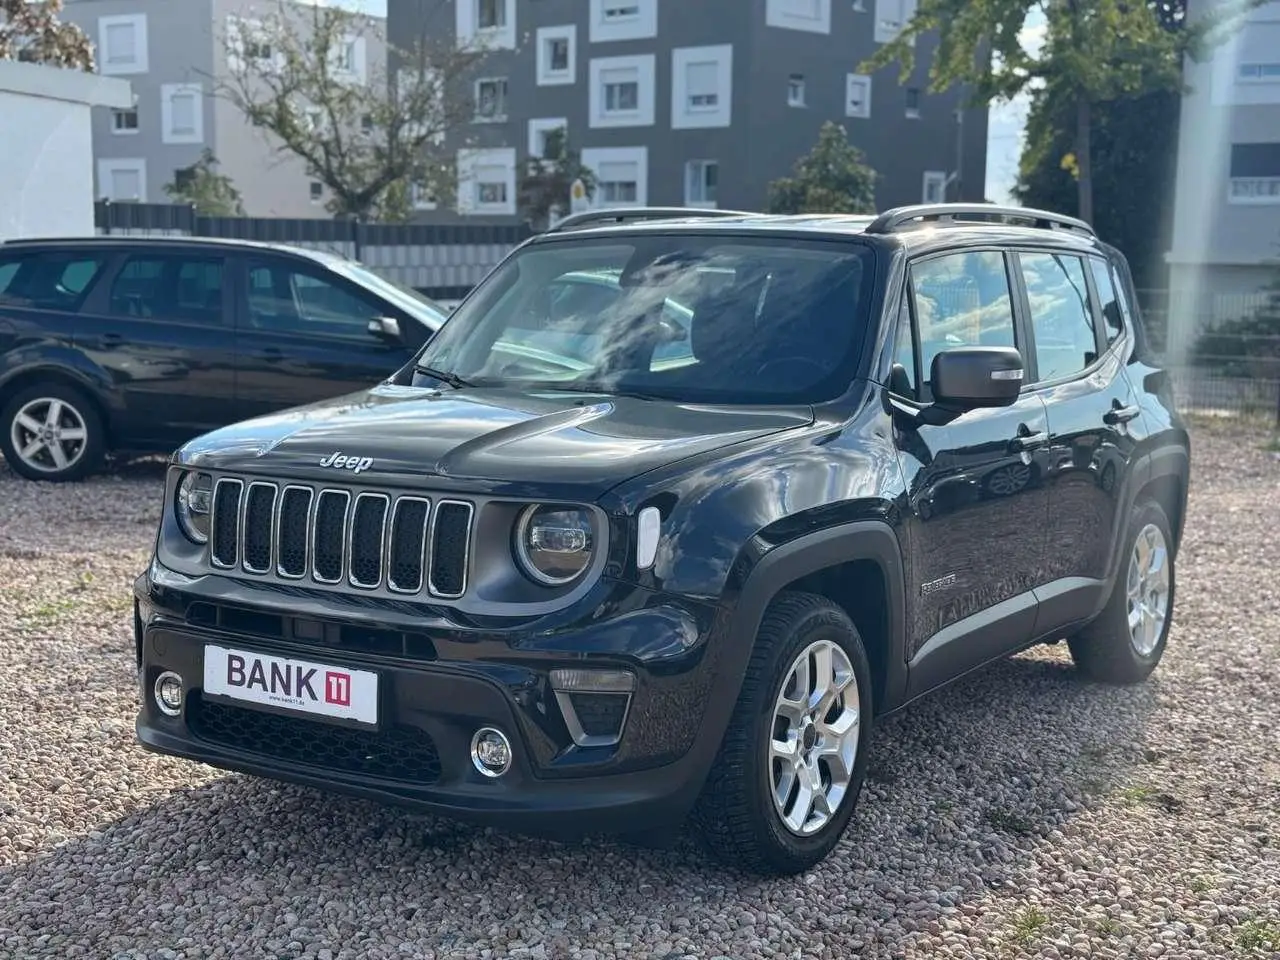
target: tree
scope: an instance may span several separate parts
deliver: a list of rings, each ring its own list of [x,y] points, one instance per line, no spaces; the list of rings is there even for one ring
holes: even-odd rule
[[[190,166],[175,171],[174,183],[164,185],[165,193],[176,202],[193,205],[200,216],[218,217],[245,216],[241,196],[230,177],[217,173],[217,159],[207,146],[202,152],[200,159]]]
[[[95,70],[94,51],[88,37],[74,24],[59,19],[64,0],[0,0],[0,59],[16,59],[91,72]]]
[[[326,185],[331,195],[327,208],[337,217],[370,220],[388,200],[395,209],[403,208],[403,200],[388,197],[388,191],[405,195],[416,184],[441,200],[452,195],[456,174],[445,148],[446,138],[474,120],[471,97],[465,92],[473,69],[488,55],[484,46],[422,37],[407,50],[387,44],[388,62],[396,71],[370,63],[362,80],[352,69],[360,37],[385,40],[369,19],[343,8],[318,4],[307,7],[279,0],[279,10],[260,24],[240,20],[226,35],[230,77],[218,85],[219,93],[235,105],[250,122],[274,136],[279,152],[300,157],[310,176]]]
[[[1069,104],[1072,113],[1071,154],[1080,217],[1093,221],[1093,116],[1098,105],[1161,90],[1181,91],[1182,55],[1200,57],[1211,32],[1237,10],[1261,0],[1240,0],[1240,6],[1222,10],[1181,31],[1165,30],[1157,8],[1128,0],[921,0],[915,14],[894,40],[884,46],[858,69],[868,73],[899,61],[903,80],[914,67],[915,39],[927,31],[938,31],[940,41],[929,71],[930,87],[935,93],[963,83],[972,87],[971,103],[983,105],[1039,88],[1056,102]],[[1032,8],[1044,12],[1046,31],[1043,46],[1034,56],[1024,48],[1021,35]]]
[[[518,189],[518,204],[521,214],[534,230],[548,229],[556,212],[563,213],[569,205],[571,188],[575,180],[581,179],[588,199],[595,195],[595,177],[593,171],[581,163],[580,154],[569,146],[565,129],[561,127],[547,132],[544,154],[541,158],[529,158]]]
[[[795,163],[792,176],[773,181],[769,186],[769,212],[787,214],[810,213],[847,213],[856,214],[876,212],[875,195],[876,172],[866,165],[862,151],[848,143],[846,128],[833,121],[826,121],[820,129],[817,141],[811,151]]]

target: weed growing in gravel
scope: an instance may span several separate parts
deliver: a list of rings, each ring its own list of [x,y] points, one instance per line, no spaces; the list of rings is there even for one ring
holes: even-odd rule
[[[988,823],[996,829],[1015,834],[1022,835],[1030,834],[1033,830],[1033,825],[1025,818],[1014,812],[993,809],[986,812],[985,818]]]
[[[1010,938],[1022,946],[1028,946],[1037,938],[1044,926],[1048,923],[1049,917],[1044,911],[1033,905],[1028,905],[1015,915]]]
[[[1280,923],[1266,920],[1250,920],[1241,924],[1237,931],[1236,938],[1237,945],[1242,949],[1253,950],[1280,951]]]
[[[76,609],[78,604],[76,600],[67,597],[47,601],[22,614],[22,619],[30,623],[45,622],[56,620],[59,616],[70,612]]]
[[[1096,921],[1095,928],[1098,934],[1103,937],[1111,937],[1117,934],[1120,929],[1120,923],[1114,918],[1109,916],[1105,916]]]
[[[1207,877],[1201,876],[1197,876],[1190,881],[1189,888],[1193,893],[1200,894],[1208,892],[1212,887],[1212,883]]]
[[[1153,788],[1141,785],[1136,785],[1124,788],[1119,793],[1119,799],[1127,804],[1134,805],[1148,801],[1154,796],[1155,792]]]

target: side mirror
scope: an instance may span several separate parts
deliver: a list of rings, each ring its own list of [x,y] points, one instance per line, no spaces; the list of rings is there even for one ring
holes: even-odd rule
[[[368,332],[372,335],[379,338],[398,342],[403,339],[402,331],[398,319],[384,316],[371,319],[368,325]]]
[[[990,346],[971,346],[944,350],[933,357],[931,372],[932,392],[936,403],[951,407],[966,409],[1009,406],[1018,398],[1024,379],[1024,364],[1019,351],[1014,347]]]

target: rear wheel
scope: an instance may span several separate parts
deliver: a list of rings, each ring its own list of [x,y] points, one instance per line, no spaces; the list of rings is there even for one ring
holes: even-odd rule
[[[0,449],[11,468],[21,476],[35,480],[65,481],[78,479],[98,469],[103,460],[105,445],[105,428],[91,400],[80,390],[62,383],[32,384],[9,399],[0,412]]]
[[[869,664],[858,630],[840,607],[823,597],[805,593],[784,593],[774,600],[765,615],[722,748],[693,815],[708,848],[726,864],[759,873],[794,875],[823,860],[836,847],[853,813],[865,776],[872,712]]]

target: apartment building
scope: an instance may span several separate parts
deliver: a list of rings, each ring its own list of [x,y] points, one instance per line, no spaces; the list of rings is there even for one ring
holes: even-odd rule
[[[1260,301],[1257,290],[1280,273],[1280,2],[1272,2],[1250,11],[1203,62],[1187,61],[1183,74],[1190,91],[1184,96],[1181,111],[1171,251],[1167,255],[1170,272],[1170,348],[1183,350],[1205,324],[1246,314]],[[1221,0],[1188,0],[1188,17],[1197,18],[1222,5]]]
[[[174,182],[177,171],[196,162],[207,147],[219,161],[219,172],[230,177],[241,194],[246,214],[267,217],[327,217],[325,188],[308,176],[301,160],[280,153],[271,135],[249,123],[234,105],[216,93],[238,51],[229,49],[228,37],[236,37],[238,20],[250,27],[277,13],[279,7],[269,0],[161,0],[68,0],[62,16],[82,28],[95,44],[99,73],[128,80],[135,94],[132,109],[94,109],[93,142],[96,172],[95,196],[118,201],[171,202],[163,187]],[[386,54],[379,20],[367,19],[375,28],[350,37],[342,57],[354,83],[384,76]],[[289,13],[303,30],[312,8],[297,4]],[[245,55],[271,57],[270,43],[263,43]]]
[[[527,157],[541,156],[548,131],[562,127],[598,181],[594,205],[677,205],[764,209],[770,181],[789,174],[795,161],[813,146],[823,121],[838,120],[880,175],[876,200],[880,207],[925,201],[984,199],[988,112],[962,108],[963,91],[927,94],[927,71],[935,40],[921,37],[915,72],[900,85],[897,64],[870,76],[856,72],[857,64],[895,36],[915,10],[913,0],[453,0],[388,0],[388,38],[394,46],[409,47],[418,37],[451,34],[459,43],[482,39],[491,51],[474,81],[475,121],[456,153],[459,175],[457,211],[471,217],[515,218],[518,176]]]

